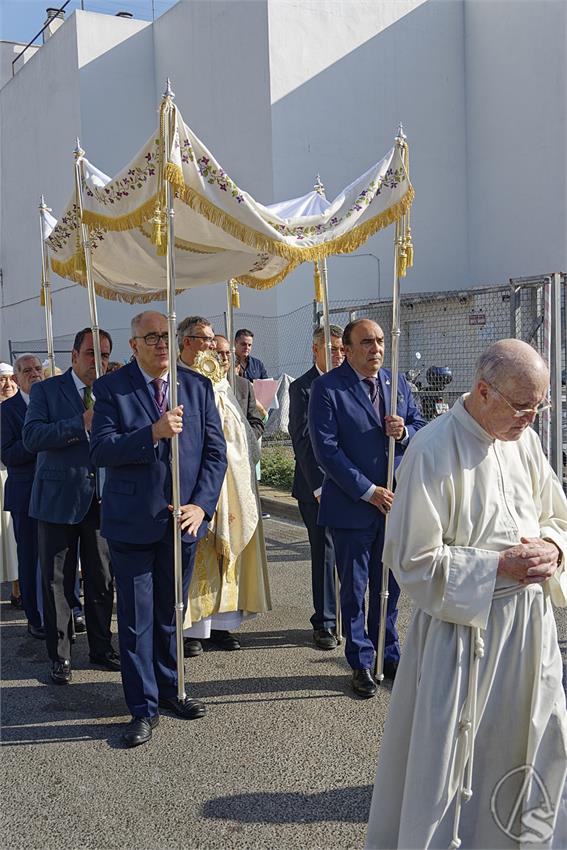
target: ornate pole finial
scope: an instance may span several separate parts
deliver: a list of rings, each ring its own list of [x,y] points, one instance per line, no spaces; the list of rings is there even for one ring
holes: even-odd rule
[[[402,123],[400,122],[398,127],[397,134],[395,140],[396,142],[401,143],[405,142],[407,138],[405,133],[403,127]]]
[[[171,84],[170,78],[168,76],[166,84],[166,89],[164,93],[164,97],[168,97],[172,98],[176,97],[172,89]]]
[[[76,147],[74,151],[74,155],[76,160],[84,156],[85,152],[82,148],[81,145],[79,138],[77,136],[76,141]]]
[[[314,185],[314,190],[315,192],[323,197],[325,197],[325,188],[323,183],[322,182],[319,174],[317,174],[316,181]]]

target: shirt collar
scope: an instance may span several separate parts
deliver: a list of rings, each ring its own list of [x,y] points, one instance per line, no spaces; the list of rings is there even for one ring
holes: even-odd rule
[[[71,374],[75,385],[82,398],[84,387],[85,389],[86,385],[75,373],[73,368],[71,368]]]
[[[369,379],[376,381],[378,380],[378,373],[374,376],[370,376],[364,375],[359,372],[349,363],[348,364],[350,367],[355,373],[361,382]]]
[[[30,398],[29,394],[20,389],[19,392],[26,405],[29,405]]]

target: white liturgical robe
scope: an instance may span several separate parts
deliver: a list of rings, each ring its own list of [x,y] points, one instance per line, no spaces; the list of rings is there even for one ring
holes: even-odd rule
[[[394,504],[387,522],[383,559],[416,606],[398,670],[380,752],[365,847],[402,850],[458,847],[466,848],[567,847],[564,788],[567,769],[567,715],[562,680],[562,665],[552,604],[567,605],[567,501],[532,428],[525,429],[518,441],[496,441],[465,411],[464,398],[415,436],[399,469]],[[563,552],[563,562],[554,576],[543,584],[524,585],[497,574],[499,552],[520,542],[521,537],[550,538]]]

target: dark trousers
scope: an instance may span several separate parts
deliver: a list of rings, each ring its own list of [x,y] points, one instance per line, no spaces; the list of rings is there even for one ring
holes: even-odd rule
[[[108,545],[100,533],[100,511],[98,502],[94,497],[90,507],[82,522],[71,525],[38,521],[39,554],[43,581],[44,609],[44,619],[48,656],[54,661],[70,659],[71,641],[74,635],[72,613],[76,603],[75,587],[77,572],[77,554],[80,554],[84,591],[84,607],[90,656],[103,655],[111,649],[111,621],[114,591],[109,559]]]
[[[335,550],[340,580],[340,592],[345,638],[345,656],[352,669],[371,668],[374,662],[380,617],[380,593],[382,574],[382,553],[384,537],[384,522],[382,517],[366,529],[331,529]],[[391,572],[389,576],[385,648],[385,660],[398,663],[400,655],[399,638],[396,630],[397,608],[400,590]],[[368,625],[366,630],[365,595],[368,588]]]
[[[327,629],[334,631],[336,627],[336,606],[334,573],[335,559],[335,553],[331,534],[329,529],[317,525],[317,518],[319,506],[314,498],[312,502],[298,501],[298,506],[308,533],[311,553],[311,564],[312,594],[314,610],[311,621],[314,630]]]
[[[177,662],[175,616],[175,593],[172,526],[170,522],[162,540],[152,544],[133,544],[115,541],[109,541],[117,594],[117,608],[122,680],[126,702],[133,717],[152,717],[158,713],[158,699],[177,697]],[[196,543],[182,543],[183,600],[186,607],[190,580],[195,557]]]
[[[18,577],[23,607],[28,623],[35,627],[40,627],[42,623],[42,602],[38,582],[39,569],[38,552],[38,535],[37,520],[28,516],[27,512],[12,512],[12,516],[14,531],[17,547],[18,569]]]

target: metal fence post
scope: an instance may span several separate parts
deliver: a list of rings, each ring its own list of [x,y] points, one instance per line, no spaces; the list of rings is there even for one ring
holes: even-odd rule
[[[551,414],[551,433],[549,462],[560,479],[562,478],[562,386],[561,377],[562,333],[561,310],[561,282],[562,274],[554,273],[550,276],[551,296],[551,342],[550,375],[552,409]]]

